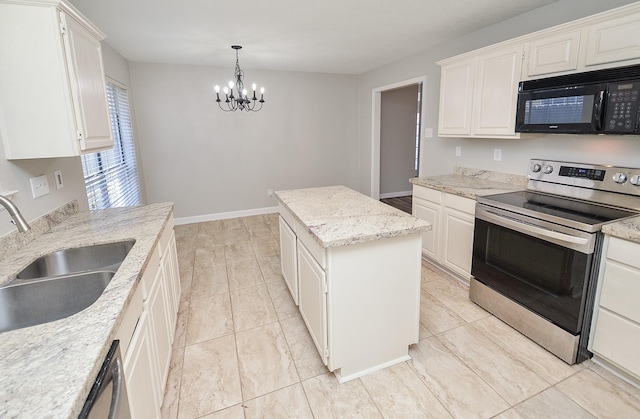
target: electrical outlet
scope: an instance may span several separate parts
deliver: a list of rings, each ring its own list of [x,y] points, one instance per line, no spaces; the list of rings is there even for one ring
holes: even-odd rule
[[[433,129],[431,128],[425,128],[424,133],[424,137],[427,138],[432,138],[433,136]]]
[[[46,175],[41,175],[41,176],[30,178],[30,181],[33,198],[35,199],[44,195],[49,194],[49,189],[48,180]]]
[[[269,197],[273,197],[274,193],[274,190],[272,189],[268,189],[267,192],[267,196]]]
[[[462,146],[456,146],[455,152],[455,156],[460,157],[462,152],[461,147]]]
[[[497,161],[501,161],[502,159],[502,149],[494,149],[494,160]]]

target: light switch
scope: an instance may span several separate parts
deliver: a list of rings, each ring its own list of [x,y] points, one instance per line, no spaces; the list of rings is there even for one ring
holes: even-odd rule
[[[455,155],[458,157],[460,157],[462,152],[461,150],[461,146],[456,146]]]
[[[494,160],[497,161],[501,161],[502,159],[502,149],[494,149]]]
[[[49,193],[49,189],[48,180],[46,175],[41,175],[41,176],[30,178],[30,181],[33,198],[35,199]]]

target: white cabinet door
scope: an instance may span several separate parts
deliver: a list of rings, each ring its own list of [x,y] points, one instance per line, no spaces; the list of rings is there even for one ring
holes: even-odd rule
[[[326,276],[325,272],[308,251],[302,243],[298,242],[297,250],[298,256],[299,290],[299,307],[301,315],[306,324],[308,329],[325,365],[327,365],[328,359],[327,303],[327,289]]]
[[[636,13],[630,15],[596,24],[590,26],[585,61],[586,66],[616,62],[640,58],[640,13]]]
[[[157,364],[156,369],[158,373],[156,382],[154,385],[158,400],[162,400],[171,356],[172,345],[170,326],[168,322],[169,317],[167,300],[163,269],[158,269],[148,298],[145,304],[145,308],[149,313],[153,334],[152,332],[153,343],[156,355]]]
[[[525,75],[529,78],[542,75],[576,70],[578,66],[578,56],[582,31],[579,29],[563,33],[545,37],[531,41],[526,46],[528,61]]]
[[[80,145],[81,151],[87,151],[112,147],[113,143],[109,113],[106,95],[105,81],[100,42],[76,21],[61,12],[61,20],[66,29],[66,33],[63,37],[67,64]]]
[[[477,71],[473,115],[473,126],[472,133],[476,136],[501,137],[517,137],[515,130],[515,117],[518,85],[521,72],[523,45],[519,45],[503,49],[478,57]]]
[[[281,268],[282,274],[296,305],[299,305],[298,286],[297,244],[296,235],[283,218],[279,216],[280,243],[281,255]]]
[[[443,136],[451,135],[460,136],[467,136],[471,134],[475,69],[475,59],[470,59],[442,67],[441,72],[439,123],[438,135]]]
[[[160,418],[160,403],[157,398],[155,387],[157,380],[155,373],[156,369],[155,354],[153,349],[152,332],[148,313],[143,310],[123,361],[123,368],[125,372],[125,377],[130,408],[133,419]]]
[[[440,258],[440,226],[441,204],[433,203],[423,199],[416,198],[414,194],[413,203],[413,215],[418,218],[426,221],[430,223],[432,227],[431,230],[427,231],[422,234],[422,252],[427,256],[438,261]]]
[[[471,274],[471,265],[473,242],[474,216],[445,206],[443,214],[443,246],[443,264],[448,268],[460,275],[465,279],[469,279]]]
[[[164,281],[167,299],[167,310],[170,334],[171,340],[173,340],[174,331],[177,318],[177,314],[179,307],[181,290],[177,259],[177,253],[175,241],[175,235],[172,228],[170,231],[171,234],[169,239],[164,245],[164,251],[160,259],[161,267],[164,277]]]

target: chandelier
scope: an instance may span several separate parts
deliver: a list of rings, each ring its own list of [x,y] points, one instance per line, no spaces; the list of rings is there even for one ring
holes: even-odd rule
[[[238,45],[233,45],[230,47],[236,51],[236,61],[234,73],[234,80],[228,82],[228,87],[224,87],[223,91],[226,97],[225,102],[226,108],[221,105],[222,101],[219,96],[220,86],[216,85],[214,89],[216,93],[216,101],[221,109],[226,112],[234,111],[241,110],[239,111],[255,112],[259,111],[265,101],[263,97],[264,93],[264,86],[260,90],[260,99],[258,100],[256,96],[256,84],[252,83],[252,88],[253,94],[251,98],[248,97],[248,92],[244,87],[243,78],[244,74],[240,67],[238,59],[238,51],[243,47]],[[234,95],[234,88],[237,90]]]

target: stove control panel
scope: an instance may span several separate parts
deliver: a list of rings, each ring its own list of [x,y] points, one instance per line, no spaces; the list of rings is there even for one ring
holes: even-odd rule
[[[576,186],[582,188],[640,196],[640,168],[617,167],[608,165],[600,165],[532,159],[530,165],[528,178],[531,186],[537,182],[542,182],[568,186]]]

